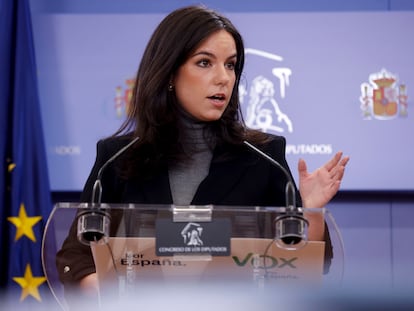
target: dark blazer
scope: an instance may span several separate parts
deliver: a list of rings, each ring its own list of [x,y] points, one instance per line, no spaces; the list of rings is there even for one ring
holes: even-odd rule
[[[246,145],[237,149],[221,147],[217,147],[214,151],[208,176],[200,184],[191,204],[198,205],[211,204],[215,205],[264,206],[285,206],[285,187],[287,179],[281,170],[249,149]],[[105,169],[102,175],[102,203],[109,203],[172,204],[172,200],[167,167],[161,169],[161,173],[153,179],[143,181],[138,178],[126,181],[117,175],[116,161]],[[72,283],[95,271],[93,260],[89,248],[79,243],[76,237],[76,227],[74,223],[69,234],[57,256],[57,265],[60,278],[63,283]],[[91,202],[92,189],[99,170],[106,161],[130,141],[123,137],[117,137],[99,141],[97,145],[97,155],[95,163],[83,191],[81,199],[82,202]],[[284,137],[272,135],[270,142],[260,148],[283,166],[290,173],[285,157],[285,147],[286,143]],[[298,194],[297,201],[300,207],[300,198]]]
[[[246,145],[241,148],[235,149],[217,147],[214,151],[209,173],[200,185],[193,199],[192,204],[198,204],[265,206],[285,206],[285,187],[287,179],[282,171],[250,150]],[[171,204],[172,200],[167,167],[163,168],[160,175],[150,180],[141,181],[137,179],[126,182],[119,178],[114,165],[110,165],[104,170],[102,178],[102,202],[115,203],[129,202],[151,204]],[[96,179],[98,171],[109,158],[130,141],[123,138],[110,138],[98,142],[96,162],[88,179],[82,195],[82,201],[87,202],[91,200],[93,185]],[[285,157],[285,139],[280,136],[272,136],[272,141],[261,148],[290,172]]]

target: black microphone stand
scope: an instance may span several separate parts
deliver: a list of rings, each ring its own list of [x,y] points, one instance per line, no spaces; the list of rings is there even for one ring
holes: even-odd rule
[[[275,227],[275,241],[278,246],[285,249],[296,250],[306,245],[308,238],[307,230],[309,223],[303,216],[303,214],[296,205],[296,192],[293,180],[290,174],[282,165],[265,153],[246,141],[244,141],[244,144],[278,168],[283,172],[287,179],[285,191],[286,207],[285,213],[282,214],[276,217],[274,221]]]
[[[107,161],[104,164],[99,170],[94,184],[90,206],[83,211],[78,216],[78,228],[77,233],[78,239],[82,244],[88,245],[92,242],[95,242],[99,244],[106,244],[109,236],[110,220],[110,215],[107,210],[107,206],[101,203],[102,195],[102,175],[107,166],[133,145],[140,137],[136,137],[116,153]]]

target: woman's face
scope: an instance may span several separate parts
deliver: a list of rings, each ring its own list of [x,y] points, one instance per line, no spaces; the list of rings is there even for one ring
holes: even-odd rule
[[[226,30],[220,30],[207,38],[190,56],[186,61],[178,70],[173,82],[177,98],[180,105],[190,114],[195,118],[201,121],[211,121],[218,120],[222,115],[228,104],[231,97],[236,78],[235,70],[235,66],[237,58],[237,52],[235,42],[232,36]]]

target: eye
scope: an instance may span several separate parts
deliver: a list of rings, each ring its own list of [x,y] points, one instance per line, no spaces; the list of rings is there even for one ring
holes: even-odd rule
[[[203,60],[199,60],[197,63],[197,65],[199,65],[201,67],[206,67],[210,66],[211,62],[207,59],[201,59]]]
[[[233,62],[230,62],[225,64],[226,68],[230,70],[234,70],[235,68],[236,63],[232,61]]]

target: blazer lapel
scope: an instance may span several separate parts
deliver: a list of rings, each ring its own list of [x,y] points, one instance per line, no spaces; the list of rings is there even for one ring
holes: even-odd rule
[[[166,167],[162,172],[157,178],[146,181],[141,185],[142,193],[143,197],[143,201],[149,204],[172,204],[172,196],[170,188],[169,178],[168,174],[168,170]]]
[[[200,205],[222,202],[226,196],[235,186],[245,173],[247,169],[257,161],[257,157],[251,153],[242,150],[232,151],[222,148],[217,147],[214,152],[208,176],[201,182],[195,194],[191,204]],[[146,182],[139,187],[142,191],[143,201],[149,204],[172,204],[172,197],[169,180],[168,169],[166,166],[162,171],[161,175],[154,179]],[[227,158],[224,158],[225,155],[231,155]]]
[[[237,155],[235,152],[231,152],[231,157],[224,160],[220,158],[229,151],[221,148],[217,148],[214,152],[208,176],[205,178],[199,186],[193,199],[192,204],[199,205],[221,202],[245,173],[248,167],[254,164],[254,163],[257,158],[252,157],[250,153],[243,152],[242,150],[237,151]]]

